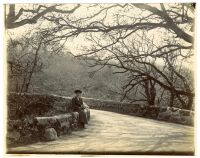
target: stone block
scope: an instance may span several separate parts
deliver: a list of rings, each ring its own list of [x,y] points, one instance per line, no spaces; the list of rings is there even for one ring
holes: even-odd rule
[[[72,112],[72,119],[74,119],[78,120],[79,118],[79,113],[77,112]]]
[[[7,133],[7,138],[11,140],[12,141],[13,140],[14,141],[18,141],[20,138],[21,134],[19,132],[15,131],[11,131]]]
[[[189,113],[187,110],[187,115],[181,115],[181,123],[187,125],[194,125],[194,112],[193,111],[189,111]],[[182,109],[182,111],[183,111],[183,110]]]
[[[57,121],[56,117],[36,117],[34,118],[34,122],[37,126],[50,127],[52,126],[50,125],[57,123]]]
[[[20,127],[22,123],[20,120],[8,120],[7,125],[7,129],[10,131],[18,129]]]
[[[157,119],[162,120],[169,120],[171,116],[172,112],[170,108],[168,107],[167,106],[166,111],[162,112],[159,112]]]
[[[53,128],[48,128],[44,130],[46,131],[45,132],[44,135],[45,139],[49,141],[55,140],[59,137],[57,137],[57,133],[55,129]]]
[[[78,129],[79,117],[79,113],[77,112],[72,112],[72,120],[71,125],[73,130],[77,130]]]
[[[173,122],[177,122],[177,123],[181,122],[181,120],[180,109],[172,109],[171,115],[169,119],[169,121]],[[175,112],[175,110],[176,110],[176,111]]]

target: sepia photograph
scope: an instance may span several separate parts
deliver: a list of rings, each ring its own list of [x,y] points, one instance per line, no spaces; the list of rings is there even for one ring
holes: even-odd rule
[[[196,107],[195,103],[196,46],[196,4],[189,1],[182,3],[84,3],[4,3],[4,45],[6,69],[6,103],[4,107],[6,115],[4,119],[6,123],[5,143],[7,155],[55,154],[68,155],[171,155],[194,156],[196,151],[195,138],[195,121]]]

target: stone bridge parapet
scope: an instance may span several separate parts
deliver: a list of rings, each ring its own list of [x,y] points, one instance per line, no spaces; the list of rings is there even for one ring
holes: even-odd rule
[[[54,95],[34,94],[25,94],[9,93],[7,99],[8,114],[7,121],[7,145],[12,144],[17,142],[17,144],[22,143],[43,140],[54,140],[60,135],[66,134],[70,134],[73,130],[77,130],[78,126],[78,113],[71,111],[71,97],[67,97]],[[88,119],[90,119],[90,113],[89,108],[93,109],[109,111],[142,117],[154,119],[176,123],[193,126],[194,121],[194,111],[185,110],[177,108],[169,107],[148,106],[141,104],[121,103],[123,102],[107,101],[98,99],[88,98],[83,98],[86,109]]]

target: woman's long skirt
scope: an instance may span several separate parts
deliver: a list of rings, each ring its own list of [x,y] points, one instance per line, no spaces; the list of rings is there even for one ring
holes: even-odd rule
[[[77,110],[77,111],[79,114],[79,122],[86,124],[88,123],[87,119],[87,115],[85,111],[83,110]]]

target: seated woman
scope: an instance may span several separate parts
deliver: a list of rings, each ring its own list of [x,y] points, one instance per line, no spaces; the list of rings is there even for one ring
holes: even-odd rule
[[[75,95],[72,99],[72,109],[74,112],[78,112],[79,114],[79,119],[80,125],[83,127],[81,128],[85,128],[85,124],[86,124],[88,123],[87,118],[87,116],[84,110],[83,101],[81,97],[81,95],[82,91],[80,90],[76,90],[74,91]]]

